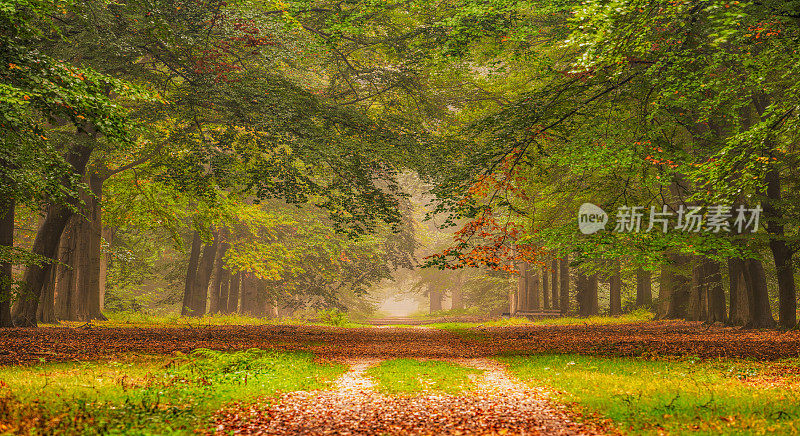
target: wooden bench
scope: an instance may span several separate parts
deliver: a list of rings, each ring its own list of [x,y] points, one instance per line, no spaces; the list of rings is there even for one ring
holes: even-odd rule
[[[519,317],[524,317],[529,319],[550,318],[556,318],[562,316],[561,311],[557,309],[540,309],[542,310],[524,311],[517,311],[512,314],[508,312],[501,313],[502,318]]]

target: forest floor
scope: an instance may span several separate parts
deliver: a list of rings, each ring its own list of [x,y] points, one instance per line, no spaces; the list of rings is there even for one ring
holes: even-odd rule
[[[88,324],[76,327],[13,328],[0,330],[0,364],[16,364],[45,361],[93,360],[132,352],[153,354],[186,353],[198,348],[230,351],[257,348],[282,351],[297,350],[309,351],[320,357],[332,358],[351,357],[380,357],[470,358],[543,353],[564,353],[603,356],[634,356],[641,357],[696,356],[702,358],[752,358],[762,360],[772,360],[800,356],[800,331],[751,330],[679,321],[651,321],[638,323],[598,325],[524,325],[500,327],[471,326],[459,324],[443,325],[438,328],[378,327],[347,328],[295,325],[208,326],[127,328],[119,327],[109,328]]]
[[[94,434],[90,430],[101,423],[106,434],[187,434],[197,431],[224,434],[355,434],[482,434],[799,434],[800,426],[800,332],[743,329],[676,321],[650,321],[624,324],[516,325],[449,323],[434,326],[330,327],[302,325],[219,325],[172,327],[109,327],[93,324],[0,330],[0,434]]]

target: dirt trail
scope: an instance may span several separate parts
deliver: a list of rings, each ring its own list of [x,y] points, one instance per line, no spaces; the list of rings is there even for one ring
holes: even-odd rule
[[[373,382],[364,372],[371,366],[379,363],[380,359],[352,359],[346,362],[352,368],[337,381],[335,389],[328,391],[296,392],[284,394],[273,406],[228,409],[219,415],[219,435],[232,431],[236,434],[267,435],[521,435],[585,435],[608,434],[607,430],[599,426],[589,426],[573,422],[566,410],[552,405],[545,390],[529,388],[510,376],[501,364],[485,359],[461,359],[452,361],[460,364],[477,368],[484,371],[477,381],[480,389],[464,395],[452,395],[429,392],[408,396],[391,396],[377,393]]]

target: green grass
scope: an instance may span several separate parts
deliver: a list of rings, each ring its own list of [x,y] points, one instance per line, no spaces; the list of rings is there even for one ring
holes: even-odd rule
[[[275,395],[281,392],[324,388],[347,369],[344,365],[314,362],[312,354],[303,352],[285,353],[254,349],[232,353],[198,350],[190,355],[124,357],[103,362],[51,363],[28,366],[0,366],[0,430],[1,434],[114,434],[137,435],[190,434],[196,429],[207,426],[212,413],[228,402]]]
[[[777,388],[764,383],[776,370],[775,363],[768,363],[737,360],[693,361],[653,361],[625,358],[605,358],[571,355],[536,355],[538,356],[501,358],[513,373],[523,380],[552,387],[565,393],[563,400],[577,403],[584,412],[596,413],[614,420],[620,428],[634,434],[658,434],[663,429],[669,434],[717,435],[722,434],[800,434],[800,388],[795,384],[784,384]],[[793,368],[800,367],[800,359],[780,363]],[[787,381],[800,381],[796,375]]]
[[[436,391],[454,394],[462,393],[474,389],[475,385],[473,378],[482,371],[448,362],[429,360],[422,361],[402,358],[383,361],[378,365],[368,369],[367,374],[375,380],[379,391],[388,394],[406,394],[423,391]]]

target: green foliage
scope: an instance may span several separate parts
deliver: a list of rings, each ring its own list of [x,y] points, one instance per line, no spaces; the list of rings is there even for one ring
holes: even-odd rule
[[[615,359],[570,355],[539,356],[502,358],[516,376],[537,385],[544,384],[564,393],[561,400],[576,402],[583,413],[596,413],[614,420],[623,429],[632,434],[792,434],[800,427],[800,404],[797,400],[796,375],[785,374],[785,383],[772,387],[767,382],[775,372],[783,373],[780,367],[797,368],[796,359],[778,363],[762,363],[726,359],[703,361],[688,358],[684,361],[652,361],[622,358]]]
[[[483,371],[447,362],[432,360],[396,359],[382,361],[379,365],[367,369],[367,374],[376,380],[380,391],[389,394],[410,394],[422,391],[435,391],[456,394],[475,389],[475,377]]]
[[[335,326],[344,326],[349,322],[348,318],[347,313],[341,311],[337,308],[332,308],[330,309],[323,309],[318,311],[318,316],[321,322],[324,324]]]
[[[4,383],[0,419],[5,432],[20,434],[60,433],[65,434],[124,434],[128,435],[191,434],[197,429],[208,426],[211,414],[226,403],[240,400],[244,401],[294,390],[322,389],[345,370],[342,365],[315,363],[309,353],[283,353],[255,349],[230,353],[199,349],[189,355],[177,354],[171,357],[124,357],[106,362],[43,364],[30,367],[6,367],[1,370]]]

